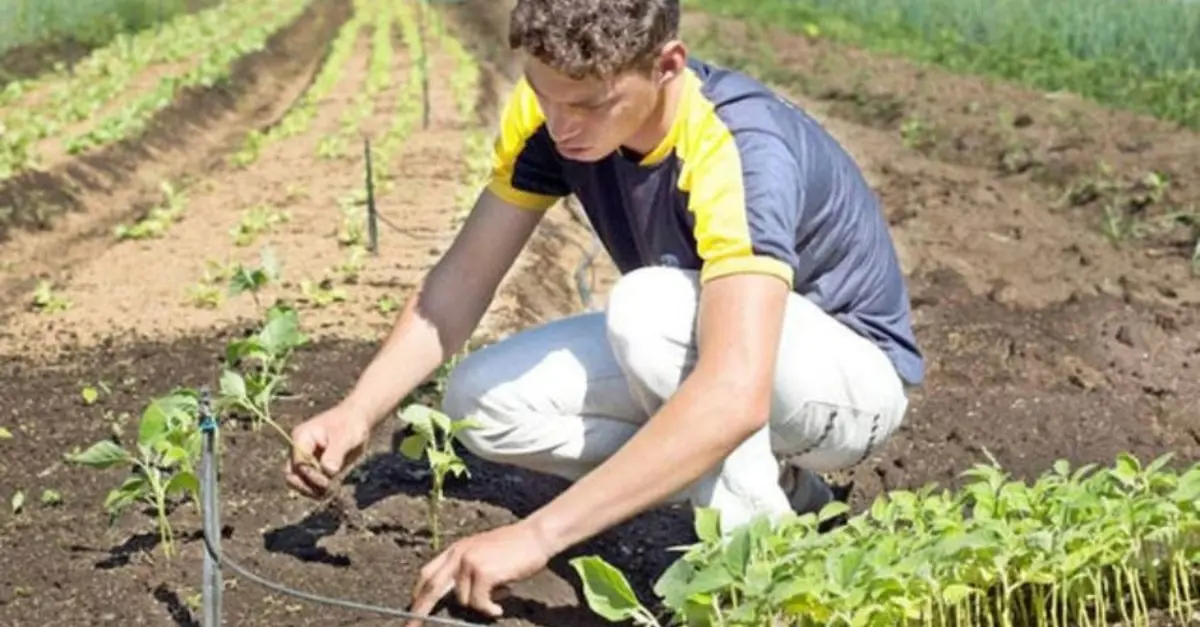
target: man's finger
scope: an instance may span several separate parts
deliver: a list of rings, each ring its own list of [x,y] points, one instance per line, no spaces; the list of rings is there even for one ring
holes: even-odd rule
[[[455,591],[458,603],[464,607],[469,606],[471,597],[472,583],[473,573],[470,568],[463,565],[459,568],[455,584]]]
[[[303,463],[293,464],[293,472],[297,475],[316,491],[323,494],[329,487],[330,483],[329,477],[319,468],[314,468],[309,463]]]
[[[420,616],[428,616],[439,601],[453,589],[455,580],[460,567],[460,559],[452,547],[437,558],[422,570],[422,574],[414,589],[414,596],[411,612]],[[411,620],[405,627],[420,627],[422,622],[418,620]]]
[[[469,606],[494,618],[500,617],[503,612],[502,608],[492,600],[492,591],[495,585],[491,579],[481,575],[476,571],[471,571],[473,575],[471,582],[470,599]],[[472,570],[467,567],[462,570]]]
[[[284,473],[287,484],[294,490],[304,496],[311,498],[316,498],[318,494],[319,489],[304,478],[304,477],[297,473],[293,466],[289,464],[285,466]]]
[[[294,473],[287,472],[285,478],[288,486],[301,495],[307,497],[315,497],[311,489],[304,480]]]

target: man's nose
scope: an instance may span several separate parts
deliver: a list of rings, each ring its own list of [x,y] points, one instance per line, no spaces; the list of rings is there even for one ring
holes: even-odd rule
[[[564,111],[559,110],[552,113],[547,116],[547,125],[549,133],[554,140],[559,142],[569,140],[577,135],[582,131],[583,127],[580,116]]]

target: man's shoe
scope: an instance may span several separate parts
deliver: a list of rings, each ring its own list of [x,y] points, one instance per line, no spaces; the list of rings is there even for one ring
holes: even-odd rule
[[[784,462],[781,466],[779,483],[786,495],[793,510],[799,515],[810,513],[817,514],[828,504],[835,500],[845,501],[846,495],[839,495],[818,473]],[[818,529],[823,533],[846,523],[848,519],[847,514],[842,514],[821,524]]]

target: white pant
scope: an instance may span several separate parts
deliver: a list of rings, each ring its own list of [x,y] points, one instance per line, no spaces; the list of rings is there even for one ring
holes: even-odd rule
[[[472,353],[452,371],[447,386],[442,409],[453,419],[472,417],[482,426],[461,433],[461,442],[480,458],[577,480],[618,450],[678,387],[696,360],[694,329],[700,291],[696,272],[649,266],[621,277],[610,293],[605,312],[579,314],[526,330]],[[908,406],[905,388],[885,352],[795,293],[788,301],[777,365],[769,425],[740,445],[723,463],[668,501],[719,509],[726,530],[762,513],[775,516],[792,511],[803,495],[786,495],[780,485],[781,461],[818,473],[847,468],[863,460],[897,429]]]

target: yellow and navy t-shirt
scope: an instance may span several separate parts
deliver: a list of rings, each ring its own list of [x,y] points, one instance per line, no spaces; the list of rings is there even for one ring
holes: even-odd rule
[[[505,107],[496,144],[490,190],[510,203],[531,210],[546,210],[562,197],[575,194],[619,271],[625,272],[648,265],[670,265],[699,271],[702,282],[728,274],[752,272],[776,276],[849,327],[880,344],[906,382],[917,385],[924,377],[924,359],[914,340],[906,285],[879,201],[850,156],[813,118],[754,78],[692,58],[684,77],[686,83],[675,119],[666,138],[648,155],[632,155],[625,149],[592,164],[570,160],[557,153],[536,96],[524,80],[518,82]]]

